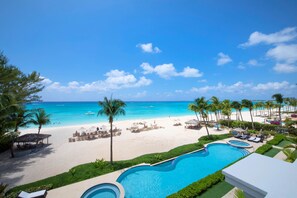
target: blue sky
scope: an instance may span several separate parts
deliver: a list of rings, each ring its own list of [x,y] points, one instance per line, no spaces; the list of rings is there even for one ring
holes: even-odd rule
[[[45,88],[41,94],[44,101],[97,101],[108,95],[128,101],[165,100],[190,100],[203,96],[208,98],[214,95],[222,99],[270,99],[272,94],[281,93],[286,97],[297,96],[297,16],[296,11],[297,1],[268,0],[266,1],[250,0],[239,1],[235,0],[191,0],[187,1],[167,0],[160,1],[156,0],[140,1],[134,0],[118,1],[46,0],[0,0],[0,50],[9,58],[10,63],[17,66],[26,73],[38,71],[44,79]]]

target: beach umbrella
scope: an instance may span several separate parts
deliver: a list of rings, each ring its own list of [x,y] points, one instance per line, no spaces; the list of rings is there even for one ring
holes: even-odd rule
[[[245,130],[241,128],[236,128],[234,129],[233,130],[233,131],[240,132],[245,132]]]
[[[97,127],[95,126],[93,126],[89,128],[88,131],[89,132],[93,132],[97,131]]]
[[[194,119],[192,120],[187,121],[184,123],[191,125],[198,125],[199,123],[199,121]]]
[[[86,130],[86,128],[82,127],[81,127],[76,131],[80,133],[82,132],[85,132]]]

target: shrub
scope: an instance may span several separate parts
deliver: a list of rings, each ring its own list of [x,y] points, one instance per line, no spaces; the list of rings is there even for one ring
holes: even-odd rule
[[[69,171],[72,176],[74,176],[76,171],[76,169],[75,168],[71,168]]]
[[[260,154],[264,154],[265,153],[271,149],[272,149],[272,145],[268,144],[265,144],[261,146],[254,152]]]
[[[285,139],[285,136],[281,134],[276,134],[273,139],[267,142],[268,144],[273,145],[278,145],[281,141]]]
[[[222,134],[220,135],[215,135],[203,136],[198,139],[199,142],[203,144],[206,143],[208,143],[214,141],[225,139],[233,136],[230,134]]]
[[[167,197],[170,198],[192,198],[196,197],[200,195],[207,190],[207,189],[216,184],[219,182],[224,180],[224,176],[221,171],[219,171],[206,177],[198,181],[193,183],[185,188]]]
[[[3,183],[1,183],[0,186],[0,198],[3,197],[4,197],[4,193],[8,185]]]
[[[101,159],[100,160],[98,159],[97,158],[95,162],[93,162],[94,167],[100,169],[102,169],[110,164],[108,162],[107,163],[103,158]]]

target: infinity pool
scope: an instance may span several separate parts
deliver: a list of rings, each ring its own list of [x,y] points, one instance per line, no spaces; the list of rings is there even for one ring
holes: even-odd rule
[[[128,170],[121,174],[117,180],[117,182],[121,183],[125,190],[125,197],[130,198],[159,197],[163,198],[178,191],[192,183],[209,175],[223,168],[229,164],[248,154],[246,150],[234,147],[227,144],[209,144],[205,150],[198,151],[194,153],[183,155],[173,160],[154,166],[147,166],[149,165],[135,167]]]

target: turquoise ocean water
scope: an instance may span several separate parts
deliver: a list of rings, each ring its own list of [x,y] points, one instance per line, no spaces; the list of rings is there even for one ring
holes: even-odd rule
[[[43,108],[47,113],[51,115],[51,124],[47,127],[56,126],[61,126],[74,125],[94,123],[104,122],[108,121],[106,116],[97,116],[97,112],[99,111],[99,107],[97,102],[41,102],[37,103],[27,104],[27,109],[32,109]],[[140,119],[153,118],[160,117],[194,115],[194,113],[188,110],[188,105],[192,102],[187,102],[126,102],[127,105],[125,109],[127,115],[118,117],[114,120],[125,120]]]

